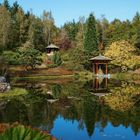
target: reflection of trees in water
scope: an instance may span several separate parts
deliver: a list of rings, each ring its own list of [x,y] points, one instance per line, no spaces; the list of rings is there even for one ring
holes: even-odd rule
[[[110,92],[113,93],[109,96],[105,98],[105,100],[110,107],[115,110],[122,111],[126,111],[134,107],[134,106],[137,101],[134,97],[140,95],[140,87],[135,85],[132,83],[125,82],[123,81],[120,87],[112,87],[114,88],[110,89]]]
[[[5,123],[11,122],[15,122],[17,121],[22,122],[26,124],[28,124],[29,119],[28,121],[27,109],[25,105],[19,100],[15,99],[11,99],[13,100],[7,102],[8,101],[5,101],[6,103],[5,108],[0,109],[0,121],[3,122],[7,122]]]
[[[121,112],[113,110],[107,106],[98,103],[94,101],[91,97],[87,97],[84,101],[79,101],[77,104],[77,101],[69,100],[68,98],[67,105],[65,102],[65,107],[62,103],[62,101],[59,102],[59,101],[53,104],[45,103],[44,101],[27,105],[20,103],[22,102],[16,101],[12,101],[7,104],[6,109],[2,110],[1,111],[1,120],[8,122],[13,122],[18,121],[24,124],[28,124],[39,127],[41,123],[48,130],[52,130],[54,121],[59,115],[63,116],[64,119],[73,121],[76,120],[79,122],[79,127],[81,124],[81,128],[80,126],[79,129],[83,129],[84,124],[86,125],[87,131],[90,137],[94,132],[95,124],[99,123],[100,128],[101,132],[106,126],[108,122],[111,122],[113,126],[117,126],[122,125],[126,127],[131,126],[136,135],[139,131],[140,125],[139,115],[140,117],[140,110],[136,107],[135,107],[131,110],[125,112]]]
[[[95,103],[93,102],[92,101],[91,97],[87,97],[85,101],[84,100],[83,108],[84,112],[83,110],[84,115],[83,113],[83,119],[85,123],[87,130],[87,131],[90,137],[91,135],[92,137],[93,131],[94,133],[95,123],[96,112],[95,111],[97,107]]]
[[[54,98],[56,99],[60,97],[62,92],[62,86],[58,84],[54,84],[56,85],[53,85],[51,89],[52,89],[52,93]]]
[[[55,119],[60,115],[63,116],[64,119],[72,121],[77,120],[79,123],[78,128],[82,130],[85,126],[90,137],[94,132],[95,127],[99,127],[102,132],[107,125],[110,121],[114,127],[121,125],[132,128],[135,134],[139,133],[140,127],[140,118],[139,120],[140,112],[139,105],[140,98],[138,93],[139,87],[129,83],[124,84],[120,87],[112,88],[110,89],[112,94],[104,98],[106,104],[99,103],[97,99],[89,94],[87,94],[87,90],[88,84],[76,84],[71,83],[71,84],[66,86],[62,85],[51,86],[52,91],[56,97],[61,97],[61,95],[65,94],[74,96],[75,95],[76,97],[81,96],[80,100],[66,98],[62,98],[58,101],[52,104],[48,103],[46,99],[47,99],[46,95],[38,92],[40,91],[33,89],[29,91],[32,92],[25,97],[10,100],[6,105],[6,107],[0,110],[0,118],[2,122],[13,122],[18,121],[24,124],[40,127],[41,126],[45,126],[45,130],[46,129],[50,131],[53,127]],[[128,105],[127,109],[122,107]]]

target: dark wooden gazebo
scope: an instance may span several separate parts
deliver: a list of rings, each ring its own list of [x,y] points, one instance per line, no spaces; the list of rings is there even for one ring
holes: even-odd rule
[[[57,51],[59,51],[59,47],[53,44],[50,44],[50,45],[46,47],[46,50],[47,54],[53,53]]]
[[[100,54],[99,56],[91,58],[90,61],[92,61],[93,65],[93,73],[94,71],[96,75],[99,75],[99,68],[101,68],[104,74],[104,75],[108,75],[108,65],[111,60],[111,59]],[[98,67],[101,66],[103,67]]]

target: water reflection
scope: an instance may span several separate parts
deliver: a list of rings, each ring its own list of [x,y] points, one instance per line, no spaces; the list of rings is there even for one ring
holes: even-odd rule
[[[107,95],[110,94],[110,91],[108,87],[109,81],[109,79],[108,78],[96,77],[97,78],[93,79],[93,92],[92,90],[93,93],[92,94],[99,97],[99,98]]]
[[[99,78],[97,76],[94,80],[93,78],[93,88],[96,90],[103,90],[101,89],[106,90],[108,88],[108,84],[109,80],[108,78],[101,78],[103,77]]]
[[[135,139],[135,140],[140,138],[140,107],[139,109],[140,102],[140,98],[139,93],[140,89],[139,85],[136,85],[130,82],[102,79],[102,81],[98,81],[101,79],[94,79],[94,81],[80,82],[77,81],[59,85],[60,84],[48,84],[43,83],[44,86],[39,86],[38,83],[33,83],[32,88],[26,88],[31,92],[27,96],[15,98],[8,101],[0,101],[5,102],[5,106],[0,109],[0,122],[13,122],[18,121],[24,124],[29,125],[40,128],[44,130],[47,130],[59,138],[76,140],[78,139],[82,140],[95,139],[93,140],[100,139],[106,140],[111,139],[125,139],[129,140]],[[100,102],[101,99],[96,97],[92,93],[104,93],[113,93],[102,97],[103,102]],[[48,99],[58,99],[57,101],[52,103],[48,102]],[[121,132],[124,131],[124,133]]]

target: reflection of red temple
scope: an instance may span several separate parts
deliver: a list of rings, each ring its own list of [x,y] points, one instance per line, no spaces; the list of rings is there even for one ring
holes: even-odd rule
[[[100,66],[102,70],[105,75],[108,75],[108,65],[111,60],[111,59],[101,55],[101,54],[98,56],[90,59],[91,62],[92,60],[93,66],[93,70],[97,76],[98,74],[99,76],[99,66]]]
[[[106,95],[109,94],[108,84],[109,80],[108,78],[101,78],[103,79],[99,78],[95,78],[94,80],[93,78],[93,94],[96,96],[101,97]]]
[[[93,88],[96,90],[103,89],[107,89],[108,83],[108,78],[102,78],[104,79],[99,78],[95,78],[93,82]]]

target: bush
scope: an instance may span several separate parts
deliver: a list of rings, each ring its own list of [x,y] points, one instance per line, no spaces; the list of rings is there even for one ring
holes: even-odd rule
[[[62,60],[59,52],[55,52],[52,58],[52,63],[53,61],[54,66],[60,66],[62,64]]]
[[[16,126],[12,126],[7,129],[6,130],[4,133],[0,134],[0,140],[50,140],[52,139],[50,135],[48,134],[46,134],[38,130],[33,129],[28,127],[26,127],[22,125],[18,125]]]
[[[20,59],[20,60],[23,66],[24,65],[26,69],[27,71],[30,67],[30,69],[35,69],[37,65],[41,65],[42,61],[41,57],[41,53],[40,51],[35,49],[33,45],[29,42],[26,42],[26,43],[22,45],[24,46],[19,49]]]
[[[89,60],[90,58],[95,56],[96,55],[98,54],[94,53],[88,53],[83,50],[83,48],[80,48],[77,47],[73,48],[62,54],[62,59],[63,57],[65,67],[66,67],[71,70],[82,70],[86,69],[87,70],[91,70],[92,68],[92,64]]]
[[[13,65],[19,65],[21,63],[20,60],[20,54],[18,52],[8,51],[4,51],[2,55],[3,55],[3,56],[6,60],[8,63],[8,64]]]

